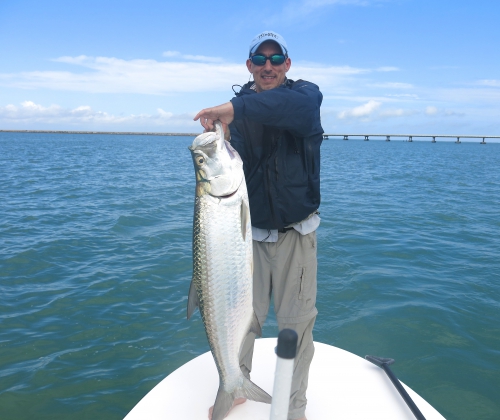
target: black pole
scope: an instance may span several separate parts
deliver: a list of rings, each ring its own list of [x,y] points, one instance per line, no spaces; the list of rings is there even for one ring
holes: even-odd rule
[[[426,420],[425,418],[411,398],[389,367],[389,365],[394,364],[394,359],[387,358],[383,358],[374,356],[366,355],[365,359],[382,368],[398,391],[401,396],[411,410],[415,417],[419,420]]]

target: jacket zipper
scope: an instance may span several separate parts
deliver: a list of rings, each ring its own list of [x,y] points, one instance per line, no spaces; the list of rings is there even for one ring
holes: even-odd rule
[[[271,140],[271,147],[270,152],[268,156],[266,164],[267,168],[267,172],[268,186],[267,191],[268,189],[268,197],[270,205],[271,214],[273,219],[275,223],[276,226],[277,224],[276,215],[274,207],[274,201],[272,196],[271,187],[270,161],[273,151],[274,147],[274,133],[272,133]]]

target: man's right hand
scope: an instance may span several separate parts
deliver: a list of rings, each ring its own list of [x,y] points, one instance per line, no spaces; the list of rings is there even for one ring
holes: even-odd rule
[[[213,131],[214,127],[214,121],[217,120],[221,121],[226,132],[228,131],[227,127],[234,119],[234,110],[233,106],[231,102],[227,102],[227,103],[214,107],[204,109],[199,112],[194,118],[195,121],[199,119],[201,124],[205,129],[205,131]]]

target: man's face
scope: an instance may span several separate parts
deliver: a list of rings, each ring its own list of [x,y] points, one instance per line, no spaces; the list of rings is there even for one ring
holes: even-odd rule
[[[270,60],[266,60],[265,66],[257,66],[248,58],[246,64],[250,73],[252,73],[256,86],[256,91],[259,92],[272,89],[277,87],[283,83],[287,72],[291,66],[291,62],[290,58],[286,58],[285,62],[280,65],[272,65]],[[262,54],[267,57],[268,57],[274,54],[283,54],[278,44],[272,41],[266,41],[260,45],[255,54]]]

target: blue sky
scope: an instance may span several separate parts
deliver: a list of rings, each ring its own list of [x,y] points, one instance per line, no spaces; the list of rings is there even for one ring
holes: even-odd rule
[[[0,0],[0,129],[45,129],[186,132],[199,132],[202,128],[191,119],[200,109],[225,102],[233,96],[231,85],[246,83],[250,77],[244,65],[250,40],[262,30],[274,30],[283,35],[288,44],[293,66],[287,76],[293,79],[302,78],[318,84],[323,93],[322,124],[327,133],[388,133],[500,135],[500,63],[498,51],[500,43],[500,1],[428,0],[314,0],[233,2],[131,0],[91,0],[72,2],[57,0]]]

